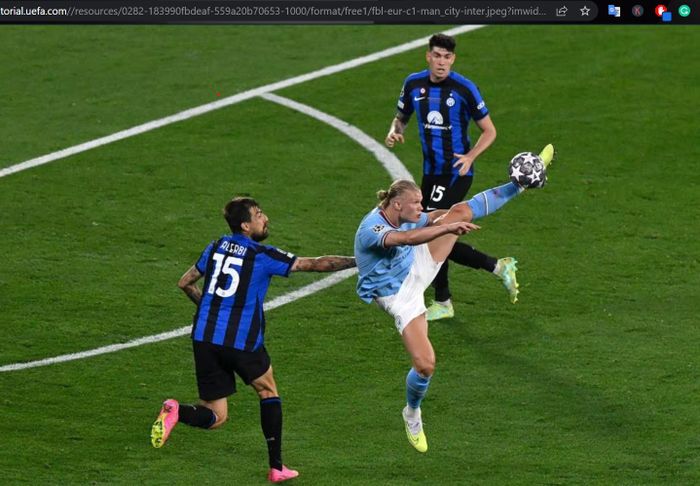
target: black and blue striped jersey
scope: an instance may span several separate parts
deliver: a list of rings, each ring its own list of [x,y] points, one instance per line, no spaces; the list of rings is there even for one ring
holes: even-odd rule
[[[416,114],[423,153],[423,175],[457,175],[459,171],[452,166],[456,159],[452,153],[466,154],[470,148],[470,140],[468,132],[469,121],[481,119],[490,114],[476,85],[468,79],[452,71],[446,79],[438,83],[431,82],[429,69],[409,75],[406,79],[399,98],[397,107],[405,123],[415,111]],[[466,175],[474,175],[472,166]]]
[[[224,236],[208,245],[195,265],[197,269],[204,277],[202,296],[193,319],[192,340],[206,342],[246,351],[254,351],[260,349],[264,344],[265,320],[263,304],[272,275],[288,276],[296,257],[272,246],[262,245],[244,235],[235,233]]]

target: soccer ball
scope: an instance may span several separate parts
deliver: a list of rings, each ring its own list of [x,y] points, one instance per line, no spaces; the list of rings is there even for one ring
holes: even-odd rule
[[[530,152],[523,152],[514,156],[509,163],[509,177],[512,182],[526,188],[542,188],[545,184],[547,179],[545,166],[539,156]]]

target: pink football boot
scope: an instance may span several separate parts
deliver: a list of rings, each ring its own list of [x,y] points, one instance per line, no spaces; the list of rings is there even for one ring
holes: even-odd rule
[[[270,482],[277,483],[285,481],[296,477],[299,475],[298,471],[290,469],[283,465],[281,470],[271,468],[268,474],[268,479]]]
[[[161,448],[165,443],[173,429],[178,422],[179,416],[179,403],[174,399],[169,399],[164,402],[158,417],[154,423],[151,430],[151,442],[154,448]]]

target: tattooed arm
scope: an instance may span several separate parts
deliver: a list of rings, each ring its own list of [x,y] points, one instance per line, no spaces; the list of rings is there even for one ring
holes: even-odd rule
[[[183,290],[191,301],[198,305],[201,299],[202,293],[200,288],[195,284],[202,276],[195,266],[191,266],[187,271],[180,279],[178,283],[179,288]]]
[[[406,116],[399,112],[391,122],[390,129],[385,139],[385,146],[392,148],[396,142],[404,143],[404,137],[403,135],[406,127],[407,121]]]
[[[330,272],[342,270],[356,266],[355,259],[354,257],[339,256],[321,256],[316,258],[304,257],[298,257],[295,261],[291,269],[292,272],[296,271],[319,272]]]

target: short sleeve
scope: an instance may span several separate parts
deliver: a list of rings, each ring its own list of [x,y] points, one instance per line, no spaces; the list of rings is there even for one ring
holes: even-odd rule
[[[470,116],[473,120],[477,121],[485,117],[489,114],[489,111],[478,88],[473,83],[467,86],[467,110]]]
[[[207,264],[216,241],[212,241],[205,249],[200,256],[198,260],[195,265],[196,269],[198,270],[200,274],[204,275],[206,270]]]
[[[373,225],[364,227],[360,233],[359,237],[361,245],[366,248],[385,248],[384,243],[386,237],[390,232],[395,231],[395,228],[387,224],[378,223]]]
[[[401,90],[397,104],[397,110],[404,115],[406,121],[410,116],[411,116],[414,110],[413,105],[411,99],[411,94],[408,88],[408,80],[407,78]]]
[[[288,276],[297,257],[290,253],[271,246],[265,246],[263,252],[260,256],[261,261],[269,274],[286,277]]]

